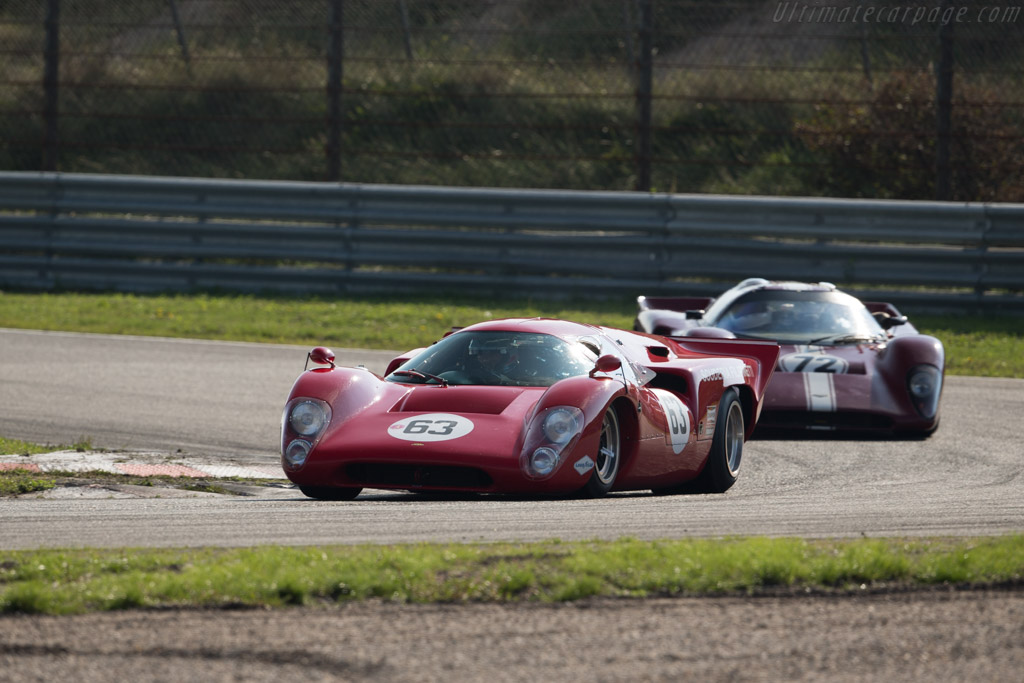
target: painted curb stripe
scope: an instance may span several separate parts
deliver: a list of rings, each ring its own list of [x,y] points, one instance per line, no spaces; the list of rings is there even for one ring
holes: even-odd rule
[[[0,462],[0,471],[25,470],[32,472],[39,472],[41,471],[38,465],[28,463],[6,462]]]
[[[137,476],[156,476],[161,475],[175,477],[198,478],[208,477],[250,479],[287,479],[280,469],[270,467],[226,465],[206,465],[193,463],[165,464],[125,463],[112,463],[104,460],[84,461],[80,458],[62,461],[50,458],[45,462],[0,462],[0,471],[25,470],[38,473],[55,471],[82,472],[96,471]]]
[[[128,463],[130,464],[117,464],[116,467],[121,473],[138,476],[162,476],[201,478],[207,476],[207,474],[199,470],[179,465],[149,465]]]

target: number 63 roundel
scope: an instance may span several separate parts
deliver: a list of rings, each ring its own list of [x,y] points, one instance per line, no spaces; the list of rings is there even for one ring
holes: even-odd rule
[[[462,416],[443,413],[432,413],[402,419],[392,424],[388,429],[388,433],[393,437],[404,440],[421,442],[450,440],[462,437],[470,433],[474,427],[474,422]]]

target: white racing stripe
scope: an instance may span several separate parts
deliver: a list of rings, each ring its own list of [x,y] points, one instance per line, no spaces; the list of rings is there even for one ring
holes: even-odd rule
[[[803,381],[808,410],[812,412],[836,412],[836,397],[834,379],[834,374],[830,372],[803,372]],[[819,353],[826,356],[824,347],[799,346],[798,353]]]

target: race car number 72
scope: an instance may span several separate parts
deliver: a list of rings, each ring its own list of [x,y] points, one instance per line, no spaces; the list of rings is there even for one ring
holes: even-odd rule
[[[783,370],[789,372],[815,372],[839,374],[845,373],[848,368],[847,360],[834,356],[809,353],[794,353],[781,358],[780,364]]]

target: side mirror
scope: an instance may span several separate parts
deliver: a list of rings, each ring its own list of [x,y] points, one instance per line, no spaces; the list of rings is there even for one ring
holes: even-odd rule
[[[309,361],[321,365],[330,365],[332,368],[336,366],[334,362],[335,358],[334,352],[327,348],[322,346],[313,348],[309,353],[307,357],[307,366]]]
[[[895,327],[906,324],[909,320],[905,315],[893,316],[887,313],[880,311],[873,313],[873,316],[879,324],[885,331]]]
[[[607,354],[599,357],[596,362],[594,368],[589,374],[590,377],[594,377],[597,372],[606,373],[613,372],[620,369],[622,365],[619,358],[611,354]]]
[[[706,311],[703,309],[691,309],[685,311],[685,318],[688,320],[698,320],[703,318]]]

